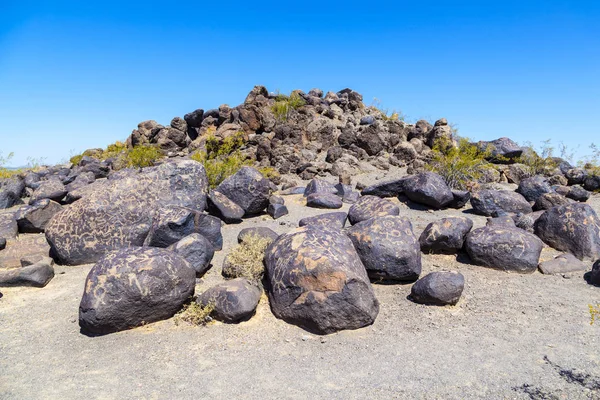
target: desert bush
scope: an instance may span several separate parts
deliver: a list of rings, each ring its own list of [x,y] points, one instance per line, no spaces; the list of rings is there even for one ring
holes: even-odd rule
[[[296,92],[292,92],[290,96],[279,94],[276,98],[275,102],[271,109],[277,119],[281,121],[286,121],[289,117],[292,110],[295,110],[305,105],[306,103],[302,97]]]
[[[269,238],[262,237],[252,234],[244,236],[244,242],[233,248],[227,256],[227,262],[235,266],[235,277],[241,277],[256,281],[260,281],[264,274],[264,265],[263,260],[267,246],[273,241]]]
[[[174,321],[177,326],[181,322],[186,322],[190,324],[199,326],[201,325],[205,325],[213,320],[209,315],[214,311],[214,307],[213,303],[203,307],[195,301],[191,301],[191,302],[187,304],[174,316]]]
[[[541,146],[536,149],[531,142],[525,142],[523,154],[515,162],[525,165],[529,176],[542,175],[557,168],[557,164],[553,157],[555,148],[551,144],[551,140],[542,141]]]
[[[277,183],[280,177],[280,173],[274,167],[266,166],[268,167],[264,167],[258,168],[258,171],[266,178]]]
[[[127,167],[134,167],[141,168],[148,167],[154,165],[155,161],[162,157],[162,153],[160,151],[157,146],[151,145],[139,145],[131,149],[126,152],[124,156]]]
[[[470,143],[469,138],[458,138],[458,145],[454,145],[451,139],[445,137],[441,137],[435,142],[432,153],[432,159],[426,166],[427,169],[440,175],[451,188],[464,190],[469,188],[483,176],[486,168],[493,168],[490,163],[485,160],[491,151],[487,150],[483,151],[474,144]]]
[[[591,318],[590,324],[593,325],[596,320],[600,319],[600,304],[595,305],[595,306],[590,304],[589,307],[590,318]]]
[[[14,153],[12,152],[5,156],[4,157],[1,151],[0,154],[0,179],[9,178],[13,176],[17,175],[22,172],[21,170],[11,169],[5,167],[6,163],[7,163],[14,157]]]
[[[396,111],[395,109],[391,111],[387,108],[382,107],[380,99],[374,98],[372,103],[368,108],[375,111],[380,113],[382,117],[385,121],[391,120],[402,121],[406,121],[406,116],[400,111]]]

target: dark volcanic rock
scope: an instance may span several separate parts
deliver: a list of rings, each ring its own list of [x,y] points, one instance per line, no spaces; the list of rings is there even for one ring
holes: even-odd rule
[[[516,143],[510,139],[505,137],[504,137],[491,141],[481,141],[477,143],[478,147],[482,150],[489,150],[491,155],[489,158],[496,162],[509,162],[521,156],[524,150]]]
[[[385,181],[386,182],[381,182],[368,187],[362,190],[361,195],[371,195],[381,197],[396,197],[404,192],[404,184],[407,179],[405,176],[404,178]]]
[[[238,243],[244,242],[244,237],[248,235],[253,235],[257,236],[261,238],[266,238],[272,241],[276,240],[279,236],[279,234],[269,228],[265,227],[253,227],[247,228],[241,230],[238,235]]]
[[[51,263],[47,260],[42,260],[34,264],[20,268],[8,269],[0,269],[0,287],[5,286],[22,286],[45,287],[54,276],[54,269]]]
[[[445,218],[438,221],[430,223],[421,234],[419,240],[421,251],[428,253],[455,253],[462,249],[466,235],[469,233],[473,226],[473,221],[465,217],[451,217]]]
[[[196,274],[186,261],[174,252],[158,248],[128,248],[110,253],[100,259],[89,272],[86,280],[84,293],[79,308],[79,323],[83,332],[94,334],[104,334],[123,330],[168,318],[174,315],[194,292]]]
[[[153,219],[151,228],[144,243],[145,246],[158,247],[165,248],[175,243],[194,232],[194,221],[195,215],[192,210],[175,206],[168,206],[166,207],[161,207],[156,213]]]
[[[242,208],[247,216],[259,214],[265,210],[269,204],[269,199],[271,192],[270,181],[263,176],[260,172],[253,168],[249,167],[242,167],[239,171],[224,180],[215,190],[221,193]]]
[[[271,308],[276,317],[316,333],[325,334],[347,329],[356,329],[373,323],[379,311],[379,304],[374,294],[365,269],[349,238],[341,233],[306,227],[302,227],[281,236],[267,248],[265,259],[266,271],[270,286],[269,295]]]
[[[491,190],[479,190],[473,194],[470,201],[474,211],[478,214],[486,216],[493,216],[505,213],[531,213],[532,209],[531,206],[523,196],[515,192]]]
[[[288,214],[289,214],[289,212],[287,208],[284,204],[269,204],[268,209],[267,207],[267,212],[273,219],[277,219]]]
[[[217,285],[209,289],[200,295],[197,300],[198,304],[204,307],[210,305],[214,308],[211,314],[212,317],[223,322],[233,323],[249,319],[254,313],[259,302],[262,292],[255,284],[244,278],[237,278]]]
[[[527,201],[534,202],[543,194],[553,192],[550,186],[545,178],[541,176],[535,176],[533,177],[527,178],[521,181],[517,190],[517,193],[520,193]]]
[[[15,218],[15,213],[0,213],[0,238],[8,239],[12,239],[16,237],[18,233],[18,225]]]
[[[587,177],[588,177],[588,173],[583,169],[579,168],[572,168],[574,169],[570,169],[565,173],[565,177],[566,177],[568,181],[568,185],[573,185],[580,184],[584,183]]]
[[[531,213],[525,214],[517,214],[514,218],[516,227],[525,230],[530,233],[534,233],[534,227],[535,223],[539,217],[546,211],[535,211]]]
[[[339,192],[334,185],[326,181],[319,179],[312,179],[306,187],[303,193],[305,197],[307,197],[312,194],[336,194]]]
[[[312,193],[307,198],[307,206],[315,208],[336,209],[341,208],[343,205],[342,199],[338,196],[334,194],[324,193]]]
[[[470,257],[476,264],[491,268],[512,272],[527,273],[532,273],[537,269],[539,258],[543,245],[543,243],[534,235],[518,228],[498,227],[486,227],[488,226],[471,231],[466,237],[465,247]]]
[[[215,250],[221,250],[223,246],[223,238],[221,229],[222,225],[221,220],[215,217],[205,214],[200,213],[196,213],[195,217],[194,226],[194,232],[198,233],[204,236],[213,246]]]
[[[421,273],[421,255],[419,243],[413,232],[411,223],[407,218],[396,216],[383,216],[360,222],[348,229],[347,233],[353,244],[371,279],[407,281],[415,281]]]
[[[539,265],[539,270],[544,274],[558,274],[574,272],[587,270],[587,265],[585,264],[570,253],[566,253],[558,256],[554,259],[542,262]]]
[[[471,193],[469,191],[453,190],[452,189],[453,201],[447,205],[451,208],[458,209],[463,208],[469,201],[471,197]]]
[[[592,284],[600,286],[600,260],[599,260],[594,263],[590,276],[589,281],[590,284]]]
[[[11,178],[13,179],[0,180],[0,209],[4,209],[9,208],[22,203],[21,196],[23,195],[25,188],[25,184],[23,180],[16,178]]]
[[[430,172],[424,172],[407,178],[404,183],[404,193],[411,201],[422,204],[438,209],[442,208],[450,204],[454,199],[452,192],[440,175]]]
[[[351,224],[353,224],[376,217],[380,217],[388,215],[399,215],[399,207],[390,201],[374,196],[362,196],[357,202],[350,207],[348,214],[348,219]]]
[[[201,277],[210,269],[215,250],[212,244],[203,236],[197,233],[192,233],[167,248],[182,257],[183,257],[195,271],[197,277]]]
[[[592,208],[588,204],[574,203],[553,208],[547,211],[536,221],[534,229],[536,234],[546,243],[556,249],[569,252],[581,259],[596,259],[600,258],[600,220]]]
[[[332,212],[304,218],[299,221],[299,226],[302,227],[302,226],[319,227],[340,230],[344,228],[347,218],[348,214],[344,212]]]
[[[5,249],[7,244],[7,240],[3,237],[0,237],[0,250],[4,250]]]
[[[557,193],[544,193],[537,198],[533,207],[533,209],[537,211],[542,210],[547,210],[557,206],[559,206],[571,203],[567,198]]]
[[[584,181],[584,188],[589,191],[596,191],[600,189],[600,175],[591,175],[587,177],[586,177]]]
[[[420,279],[412,286],[410,298],[416,303],[441,306],[448,305],[455,305],[459,300],[462,294],[464,287],[464,277],[461,273],[455,272],[433,272]]]
[[[494,218],[488,217],[486,222],[486,226],[500,227],[515,228],[516,226],[513,217],[512,217],[508,215],[501,215],[503,216],[493,217]]]
[[[230,224],[233,223],[238,223],[242,222],[242,218],[246,212],[242,208],[224,195],[217,191],[210,191],[208,197],[208,212],[218,217],[226,223]]]
[[[74,265],[95,262],[109,251],[130,246],[141,246],[149,233],[155,213],[162,207],[171,205],[191,208],[198,211],[206,208],[207,181],[205,171],[200,163],[189,160],[180,160],[145,169],[140,174],[112,181],[108,181],[92,190],[96,183],[85,188],[89,190],[84,197],[54,216],[46,227],[46,237],[56,256],[63,264]]]
[[[17,221],[19,232],[24,233],[39,233],[44,232],[46,226],[53,216],[62,210],[62,206],[54,201],[47,199],[43,199],[30,206],[22,206],[14,216]]]
[[[575,186],[571,186],[569,191],[566,196],[566,197],[579,202],[585,202],[590,198],[591,194],[590,192],[578,185],[573,185]]]
[[[28,203],[32,205],[40,200],[45,199],[49,199],[54,201],[59,202],[64,198],[67,193],[67,191],[63,183],[56,179],[46,181],[42,182],[38,188],[34,191]]]

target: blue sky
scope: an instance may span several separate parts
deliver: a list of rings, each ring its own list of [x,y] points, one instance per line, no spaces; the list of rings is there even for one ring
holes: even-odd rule
[[[264,2],[138,1],[54,1],[0,0],[0,151],[16,153],[12,165],[25,165],[29,156],[55,163],[90,147],[103,147],[117,140],[124,140],[141,120],[153,119],[163,124],[194,109],[240,104],[253,86],[260,83],[272,91],[309,90],[314,87],[335,91],[348,87],[362,93],[367,104],[377,97],[384,108],[400,110],[412,120],[445,118],[458,125],[461,134],[477,140],[508,136],[519,142],[551,139],[556,144],[562,141],[583,156],[593,141],[600,143],[600,125],[596,122],[600,107],[600,1],[498,1],[356,2],[344,1]]]

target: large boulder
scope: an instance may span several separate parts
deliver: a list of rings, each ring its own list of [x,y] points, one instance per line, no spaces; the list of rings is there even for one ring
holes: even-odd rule
[[[532,212],[532,207],[524,197],[520,194],[515,192],[507,191],[490,190],[484,189],[485,190],[480,190],[472,194],[470,201],[475,213],[486,216],[496,216],[505,213],[522,213],[524,214]]]
[[[266,271],[270,286],[269,295],[271,308],[276,317],[316,333],[325,334],[347,329],[356,329],[373,323],[379,311],[379,307],[365,269],[349,238],[342,234],[329,230],[301,227],[281,236],[267,248],[265,259]]]
[[[533,208],[534,211],[547,210],[558,206],[565,205],[571,203],[571,200],[567,199],[566,197],[561,195],[557,193],[551,192],[553,193],[545,193],[539,196],[535,201]]]
[[[480,149],[480,150],[489,152],[489,160],[499,163],[505,163],[512,162],[523,154],[523,148],[509,138],[503,137],[492,141],[481,141],[476,144]]]
[[[16,213],[0,213],[0,238],[8,239],[12,239],[16,237],[18,233],[18,225],[15,217]]]
[[[415,281],[421,273],[421,255],[419,243],[413,232],[411,223],[407,218],[398,216],[386,216],[369,219],[356,224],[347,230],[347,234],[350,238],[371,279],[403,281]]]
[[[23,286],[44,287],[51,281],[54,276],[54,269],[52,264],[52,260],[47,257],[31,265],[24,266],[20,268],[6,269],[0,269],[0,287],[5,286]]]
[[[347,218],[347,213],[343,212],[333,212],[304,218],[299,221],[299,227],[306,226],[317,227],[340,230],[344,228]]]
[[[144,242],[145,246],[158,247],[167,247],[175,243],[194,232],[194,223],[195,215],[194,211],[186,208],[175,206],[166,206],[157,210],[153,219],[151,228]]]
[[[411,291],[410,299],[417,303],[431,305],[436,305],[440,306],[449,305],[455,305],[461,297],[464,287],[464,276],[458,272],[449,272],[441,271],[439,272],[433,272],[420,279],[412,286]]]
[[[419,241],[421,250],[426,253],[455,253],[462,249],[466,235],[469,233],[473,226],[473,221],[465,217],[448,217],[428,224],[420,236]]]
[[[10,208],[16,205],[23,203],[21,197],[24,191],[25,187],[24,181],[18,178],[11,178],[13,179],[0,180],[0,209]]]
[[[210,269],[213,256],[215,251],[213,246],[203,235],[196,233],[190,235],[185,237],[168,247],[169,250],[173,251],[186,260],[196,273],[196,277],[201,277]]]
[[[501,226],[486,226],[472,231],[468,234],[465,243],[465,247],[472,260],[478,265],[510,272],[527,273],[535,272],[538,266],[539,259],[543,244],[536,236],[521,229]]]
[[[407,180],[407,176],[402,178],[384,181],[385,182],[380,182],[373,185],[369,186],[362,190],[361,194],[364,196],[369,195],[381,197],[396,197],[404,193],[404,185]]]
[[[30,198],[29,203],[32,205],[38,201],[44,199],[49,199],[54,201],[59,202],[64,198],[67,193],[66,187],[60,180],[56,179],[52,179],[47,181],[42,182],[38,188],[34,191]]]
[[[315,178],[309,182],[304,191],[304,197],[307,197],[312,194],[337,194],[338,190],[335,185],[326,181],[319,179]]]
[[[207,181],[205,170],[200,163],[190,160],[180,160],[145,169],[139,174],[112,181],[108,180],[96,190],[87,191],[85,196],[53,217],[46,227],[46,237],[56,257],[64,264],[75,265],[95,262],[108,252],[123,247],[142,246],[152,226],[152,221],[161,207],[170,206],[186,207],[199,211],[204,210],[206,205]]]
[[[546,193],[552,193],[553,190],[544,177],[538,175],[533,177],[527,178],[520,181],[517,191],[519,193],[529,202],[534,202],[542,195]]]
[[[342,198],[334,194],[326,193],[314,193],[309,195],[308,195],[306,199],[307,201],[306,206],[316,208],[333,209],[340,209],[343,205]]]
[[[437,174],[430,172],[424,172],[410,177],[405,180],[403,185],[404,189],[404,193],[411,201],[429,206],[433,208],[439,209],[449,205],[454,199],[452,192],[442,177]]]
[[[254,313],[259,302],[262,292],[254,283],[244,278],[236,278],[217,285],[212,287],[197,297],[197,303],[204,307],[210,307],[212,310],[210,314],[214,319],[229,323],[234,323],[249,319]]]
[[[84,333],[97,334],[104,334],[123,330],[168,318],[174,315],[194,292],[196,273],[183,258],[171,251],[158,248],[128,248],[109,253],[98,261],[90,271],[86,279],[84,292],[79,309],[79,325]]]
[[[62,210],[62,206],[54,201],[47,199],[42,199],[30,206],[22,206],[15,215],[18,226],[19,232],[24,233],[39,233],[44,232],[46,226],[53,216]]]
[[[213,190],[209,192],[208,199],[208,211],[212,214],[218,217],[226,223],[230,224],[233,223],[238,223],[242,222],[242,218],[246,212],[241,207],[221,193]]]
[[[546,243],[556,249],[572,253],[580,260],[587,259],[596,259],[600,258],[600,220],[592,208],[588,204],[574,203],[553,208],[542,214],[536,222],[534,228],[535,233]]]
[[[221,193],[243,209],[246,215],[255,215],[264,211],[269,206],[269,198],[271,194],[271,188],[270,181],[263,176],[258,170],[250,167],[242,167],[239,171],[224,180],[215,190]]]
[[[348,219],[351,224],[355,224],[359,222],[367,220],[371,218],[379,217],[389,215],[399,215],[400,211],[397,205],[388,200],[373,196],[368,195],[360,197],[358,201],[350,207],[348,214]]]
[[[583,262],[570,253],[566,253],[560,255],[553,259],[542,262],[539,265],[539,270],[544,274],[561,274],[587,270],[588,266]]]

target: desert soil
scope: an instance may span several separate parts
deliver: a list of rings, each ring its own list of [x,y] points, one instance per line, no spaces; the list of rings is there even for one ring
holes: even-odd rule
[[[203,328],[167,320],[127,331],[99,337],[89,337],[79,333],[78,307],[89,266],[56,266],[56,277],[44,288],[2,288],[0,302],[0,399],[107,399],[294,398],[363,399],[367,398],[446,399],[600,399],[600,322],[590,326],[589,304],[600,304],[600,288],[587,285],[582,273],[555,276],[510,274],[469,264],[465,256],[423,255],[423,274],[440,270],[458,270],[465,276],[466,285],[462,298],[455,307],[422,306],[407,300],[411,285],[373,285],[381,310],[373,326],[319,337],[273,317],[264,295],[253,319],[236,325],[214,322]],[[329,211],[303,207],[303,196],[286,196],[290,214],[274,222],[268,215],[245,220],[242,224],[223,226],[224,251],[216,253],[211,271],[197,284],[197,294],[221,280],[221,264],[227,250],[236,244],[237,232],[248,226],[267,226],[282,234],[296,225],[300,218]],[[470,213],[470,205],[461,210],[428,211],[400,202],[401,214],[410,218],[417,237],[429,222],[449,215],[466,215],[473,219],[476,227],[485,225],[485,218]],[[594,196],[588,203],[600,214],[600,196]],[[559,253],[546,247],[541,259],[549,259]],[[374,173],[356,180],[372,181]]]

